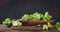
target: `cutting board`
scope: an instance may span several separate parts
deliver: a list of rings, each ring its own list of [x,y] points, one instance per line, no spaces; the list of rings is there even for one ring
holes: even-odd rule
[[[39,30],[43,31],[43,28],[40,26],[22,26],[20,27],[16,26],[12,26],[11,29],[16,30],[26,30],[31,31],[29,30],[37,31],[41,31]],[[54,25],[52,29],[56,29],[56,27]]]

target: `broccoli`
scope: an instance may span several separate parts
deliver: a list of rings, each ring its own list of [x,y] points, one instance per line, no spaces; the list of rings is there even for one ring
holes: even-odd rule
[[[11,27],[12,26],[12,22],[10,18],[6,18],[4,22],[3,20],[3,25],[7,27]]]
[[[49,15],[48,12],[45,12],[44,16],[43,17],[44,22],[45,21],[53,19],[51,18],[53,17]]]

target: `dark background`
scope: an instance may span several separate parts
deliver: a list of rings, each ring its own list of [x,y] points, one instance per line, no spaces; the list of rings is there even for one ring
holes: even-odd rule
[[[0,22],[1,24],[3,20],[8,17],[12,19],[17,18],[22,18],[20,17],[24,14],[28,14],[26,13],[30,14],[36,12],[44,13],[44,12],[48,11],[50,15],[52,15],[54,19],[57,19],[55,20],[60,21],[60,0],[0,0]]]

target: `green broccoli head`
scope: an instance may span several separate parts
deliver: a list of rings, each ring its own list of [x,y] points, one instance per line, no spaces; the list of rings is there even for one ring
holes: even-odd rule
[[[44,22],[45,21],[50,20],[52,19],[52,15],[51,17],[48,12],[45,12],[44,16],[43,17]]]
[[[3,25],[7,27],[8,27],[12,26],[12,22],[10,18],[6,18],[4,22],[3,20]]]

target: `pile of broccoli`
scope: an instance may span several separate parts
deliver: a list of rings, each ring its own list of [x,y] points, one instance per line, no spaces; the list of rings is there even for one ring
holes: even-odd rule
[[[22,26],[22,23],[21,22],[17,20],[13,20],[9,18],[6,18],[2,23],[4,26],[10,28],[8,27],[15,26]]]
[[[45,14],[41,14],[41,13],[36,12],[32,14],[27,14],[23,15],[21,19],[19,20],[42,20],[47,21],[52,19],[52,15],[51,17],[48,12],[45,12]]]

